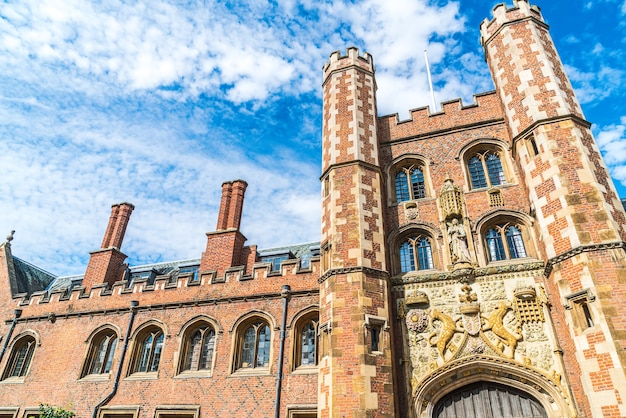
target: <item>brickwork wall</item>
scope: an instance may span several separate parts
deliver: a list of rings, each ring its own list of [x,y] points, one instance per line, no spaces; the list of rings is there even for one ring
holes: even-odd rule
[[[93,290],[86,295],[81,295],[81,289],[76,289],[68,300],[59,300],[61,293],[53,294],[49,300],[37,293],[29,300],[15,300],[12,305],[3,303],[2,318],[8,321],[12,316],[12,309],[19,307],[24,311],[14,331],[14,337],[27,330],[37,333],[41,343],[36,349],[30,370],[23,383],[0,382],[0,406],[37,406],[40,401],[62,406],[71,403],[78,417],[90,416],[96,404],[111,391],[113,376],[103,382],[79,378],[87,351],[89,334],[106,323],[115,326],[124,334],[128,325],[130,300],[138,300],[139,306],[132,330],[136,330],[148,321],[157,321],[164,326],[165,338],[157,379],[134,380],[128,377],[128,364],[135,340],[131,340],[118,392],[108,405],[133,405],[141,407],[140,417],[153,417],[156,405],[200,405],[201,416],[273,417],[283,300],[279,295],[283,284],[290,284],[293,294],[288,309],[287,324],[292,324],[295,317],[308,308],[317,307],[319,302],[317,278],[319,274],[319,260],[313,260],[310,271],[297,272],[296,263],[286,266],[281,275],[267,276],[266,266],[257,266],[254,280],[230,280],[225,283],[210,284],[210,276],[205,276],[200,284],[194,285],[188,282],[191,276],[181,276],[176,283],[170,284],[166,278],[157,278],[154,288],[139,280],[131,289],[125,289],[124,283],[117,283],[111,292],[101,294],[102,288]],[[272,335],[270,368],[263,375],[245,376],[232,372],[235,321],[252,312],[261,312],[271,318]],[[211,377],[182,378],[176,374],[182,339],[181,329],[187,322],[200,315],[209,316],[219,325],[216,341],[215,365]],[[287,332],[281,416],[287,416],[287,405],[310,405],[317,403],[317,372],[292,372],[293,333]],[[120,359],[122,342],[119,340],[112,368],[114,374]],[[7,352],[0,366],[3,371],[9,357]],[[54,322],[48,319],[51,313],[57,315]]]
[[[391,381],[392,355],[390,347],[391,335],[388,330],[383,330],[381,344],[384,348],[378,353],[371,353],[368,331],[365,325],[365,314],[383,318],[389,318],[389,311],[387,303],[387,280],[370,277],[360,272],[333,275],[322,284],[320,292],[321,308],[320,323],[328,323],[332,331],[329,355],[323,357],[320,362],[319,417],[353,416],[357,417],[374,416],[386,417],[394,415],[394,389]]]
[[[98,284],[107,283],[111,285],[117,281],[122,280],[125,269],[124,262],[127,256],[115,248],[109,248],[92,252],[83,282],[84,287],[91,287]]]

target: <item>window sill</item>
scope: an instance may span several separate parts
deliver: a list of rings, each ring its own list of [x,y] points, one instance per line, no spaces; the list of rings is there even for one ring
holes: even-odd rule
[[[5,379],[3,379],[0,383],[5,384],[23,384],[25,381],[25,376],[20,376],[18,377],[9,377]]]
[[[523,257],[521,258],[508,259],[504,260],[490,261],[487,263],[487,267],[494,267],[507,265],[518,264],[524,264],[529,262],[530,261],[540,261],[535,258],[531,257]]]
[[[91,374],[83,376],[79,381],[86,382],[91,382],[106,381],[110,380],[110,373],[104,373],[102,374]]]
[[[299,366],[294,370],[292,372],[293,375],[300,375],[317,374],[318,372],[318,366],[316,365],[307,365],[303,366]]]
[[[478,192],[483,192],[488,191],[494,189],[503,189],[516,186],[519,184],[515,183],[507,183],[509,182],[502,184],[494,186],[489,186],[478,188],[471,188],[467,190],[463,191],[467,193]]]
[[[174,379],[180,379],[201,378],[208,378],[212,377],[212,371],[208,370],[202,370],[198,371],[186,371],[182,372],[175,376],[174,375]]]
[[[158,378],[158,372],[136,372],[126,377],[124,380],[157,380]]]
[[[239,369],[232,373],[229,377],[238,377],[261,376],[272,376],[269,367],[262,368],[255,368],[243,369]]]
[[[429,196],[428,196],[421,198],[417,199],[413,199],[401,201],[392,201],[390,205],[388,206],[400,206],[404,205],[408,203],[413,203],[426,202],[436,200],[436,198]]]

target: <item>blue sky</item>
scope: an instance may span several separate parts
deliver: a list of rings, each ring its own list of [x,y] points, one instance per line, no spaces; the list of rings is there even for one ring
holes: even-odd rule
[[[473,94],[494,89],[479,44],[479,24],[498,2],[426,0],[327,0],[146,1],[21,0],[0,2],[0,234],[16,230],[12,253],[57,275],[83,274],[90,252],[99,247],[113,203],[128,201],[136,206],[122,247],[132,265],[199,257],[206,243],[205,233],[215,228],[222,182],[239,178],[249,181],[241,232],[261,248],[319,240],[321,135],[321,69],[331,52],[353,46],[373,54],[377,70],[379,112],[407,118],[409,109],[430,104],[422,50],[428,48],[438,102],[460,97],[471,104]],[[585,1],[545,0],[538,2],[584,109],[621,196],[626,198],[626,0],[599,0]]]

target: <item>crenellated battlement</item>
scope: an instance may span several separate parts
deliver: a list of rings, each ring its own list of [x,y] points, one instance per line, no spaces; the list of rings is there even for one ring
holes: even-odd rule
[[[544,20],[539,7],[535,5],[531,5],[527,0],[513,0],[513,7],[508,7],[505,3],[501,3],[495,6],[492,11],[493,18],[491,20],[487,19],[483,20],[480,26],[481,39],[481,43],[483,43],[495,33],[502,26],[510,22],[528,18],[533,18],[538,20],[545,24]]]
[[[325,82],[329,75],[333,72],[354,66],[356,66],[364,70],[374,73],[375,71],[373,59],[372,55],[364,51],[364,55],[360,57],[358,48],[354,47],[348,47],[346,56],[342,56],[339,51],[335,51],[331,54],[328,62],[323,67],[323,80]]]
[[[410,110],[410,119],[400,121],[398,113],[378,117],[378,137],[380,144],[404,138],[413,138],[433,134],[452,129],[459,129],[477,124],[504,120],[504,116],[499,99],[496,93],[492,91],[474,95],[474,103],[465,106],[460,98],[442,103],[442,110],[431,114],[428,106]]]
[[[89,312],[123,308],[127,307],[130,299],[140,299],[142,305],[161,305],[174,304],[192,301],[250,298],[260,294],[280,293],[281,285],[288,284],[294,292],[308,292],[318,289],[317,280],[320,273],[320,256],[313,256],[307,268],[303,268],[300,259],[285,260],[281,265],[280,271],[272,271],[271,263],[259,262],[253,266],[251,275],[245,275],[245,268],[241,266],[228,269],[223,276],[217,276],[216,271],[208,271],[195,278],[193,273],[179,274],[174,280],[171,274],[157,276],[152,284],[146,278],[134,280],[129,286],[128,281],[117,281],[112,287],[104,283],[95,285],[88,289],[84,286],[74,286],[69,293],[66,289],[34,292],[29,298],[27,294],[18,294],[14,298],[20,308],[28,307],[28,312],[24,312],[24,316],[52,315],[65,315],[70,312],[79,311]]]

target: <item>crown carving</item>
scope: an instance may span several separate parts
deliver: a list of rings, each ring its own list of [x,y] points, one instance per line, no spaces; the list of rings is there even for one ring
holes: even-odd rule
[[[429,298],[427,294],[421,291],[416,291],[411,294],[407,295],[405,299],[405,303],[408,305],[428,305],[429,303]]]

